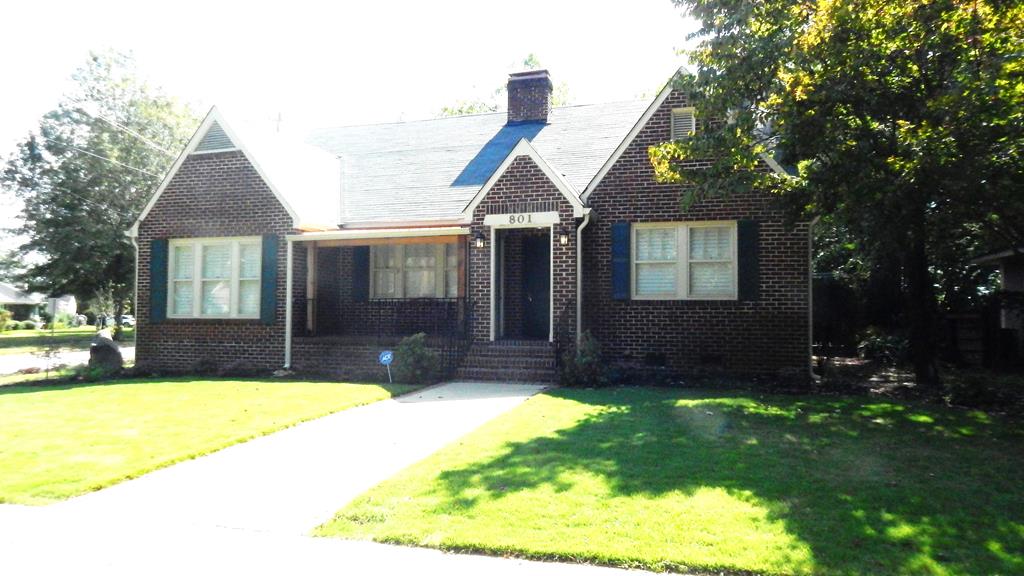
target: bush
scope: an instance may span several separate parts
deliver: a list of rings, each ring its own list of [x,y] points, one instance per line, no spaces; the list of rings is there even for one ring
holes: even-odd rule
[[[568,351],[563,355],[560,377],[562,385],[569,387],[589,387],[604,386],[610,384],[610,374],[602,359],[600,342],[587,330],[582,335],[575,353]]]
[[[884,360],[896,364],[901,364],[907,359],[909,347],[907,340],[903,337],[898,335],[886,334],[875,328],[868,328],[860,337],[857,349],[860,358],[871,360]]]
[[[31,320],[28,320],[21,322],[21,329],[30,330],[35,330],[37,327],[37,323]]]
[[[4,309],[0,309],[0,331],[3,331],[9,329],[9,324],[13,314],[11,311]]]
[[[426,344],[426,335],[422,332],[403,339],[395,349],[392,367],[392,374],[396,382],[410,384],[429,384],[437,381],[441,375],[441,361],[437,354],[430,350]]]

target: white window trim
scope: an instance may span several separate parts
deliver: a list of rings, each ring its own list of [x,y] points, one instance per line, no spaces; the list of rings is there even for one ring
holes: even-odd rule
[[[738,300],[738,258],[737,221],[699,221],[697,222],[662,222],[634,223],[631,227],[630,250],[630,268],[631,300],[678,300],[719,301]],[[732,290],[729,294],[711,295],[690,295],[689,270],[690,266],[689,249],[690,229],[699,227],[728,227],[731,235],[731,246]],[[639,229],[675,228],[677,232],[677,259],[675,260],[677,277],[675,294],[666,293],[641,295],[637,293],[637,265],[642,263],[636,260],[636,234]]]
[[[166,312],[168,318],[181,319],[260,319],[259,306],[254,314],[238,314],[240,278],[240,244],[256,244],[258,257],[257,269],[262,271],[262,238],[258,236],[246,236],[244,237],[220,237],[171,239],[168,243],[168,278]],[[230,245],[232,252],[229,310],[228,314],[202,314],[202,254],[204,246],[221,245]],[[180,246],[190,246],[193,251],[193,272],[191,280],[193,288],[192,312],[188,314],[174,314],[175,260],[175,248]],[[262,279],[260,275],[257,299],[262,302]]]
[[[369,300],[375,300],[429,298],[453,298],[457,297],[458,292],[456,287],[456,296],[447,296],[446,290],[447,255],[447,246],[454,245],[457,253],[457,243],[428,244],[435,247],[435,263],[434,267],[435,281],[434,296],[405,296],[405,247],[411,244],[383,244],[370,246],[369,287]],[[392,296],[377,296],[376,291],[376,274],[377,270],[375,252],[381,248],[396,249],[396,274],[396,294]],[[460,262],[456,264],[456,271],[462,263]]]
[[[696,134],[697,130],[696,107],[678,107],[672,109],[670,116],[671,121],[670,136],[671,140],[680,140]],[[692,132],[679,138],[676,137],[676,119],[677,113],[688,113],[690,114],[693,120]]]

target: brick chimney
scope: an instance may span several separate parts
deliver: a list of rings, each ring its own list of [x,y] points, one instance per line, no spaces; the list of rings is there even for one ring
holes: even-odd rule
[[[507,120],[508,124],[527,122],[547,122],[552,90],[552,84],[547,70],[532,70],[530,71],[510,74],[507,85],[508,103],[508,115]]]

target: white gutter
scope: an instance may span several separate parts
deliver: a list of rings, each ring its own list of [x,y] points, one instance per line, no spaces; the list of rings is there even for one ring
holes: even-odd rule
[[[582,255],[582,233],[589,223],[591,210],[590,208],[585,208],[583,214],[583,221],[577,229],[577,236],[576,240],[577,246],[577,280],[576,327],[577,331],[576,340],[578,348],[582,335],[582,272],[583,268]]]
[[[471,217],[461,215],[457,217],[432,219],[419,219],[388,221],[348,221],[341,224],[342,229],[398,228],[437,226],[449,226],[463,224],[469,224],[473,221]]]
[[[293,315],[292,304],[293,282],[293,242],[290,237],[287,240],[286,275],[286,314],[284,364],[284,369],[291,369],[292,343],[292,319]]]
[[[296,241],[359,240],[366,239],[378,239],[445,236],[458,235],[468,235],[471,230],[467,227],[453,227],[415,228],[395,228],[327,231],[288,235],[286,237],[289,242]]]

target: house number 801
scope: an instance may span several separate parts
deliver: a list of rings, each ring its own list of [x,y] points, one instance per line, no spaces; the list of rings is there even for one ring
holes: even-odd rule
[[[508,223],[513,225],[518,224],[528,224],[532,223],[532,214],[510,214]]]

